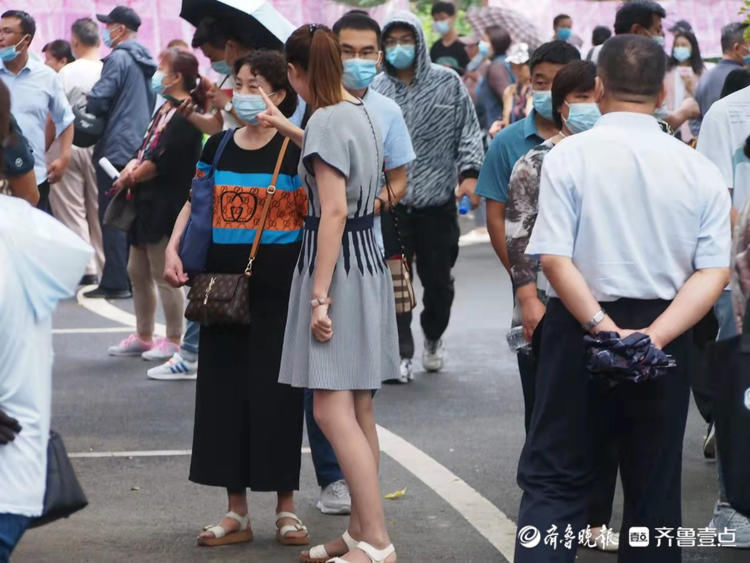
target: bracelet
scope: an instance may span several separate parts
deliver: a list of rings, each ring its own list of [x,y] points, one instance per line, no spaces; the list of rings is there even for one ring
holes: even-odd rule
[[[603,309],[600,309],[593,317],[590,321],[582,325],[583,329],[587,332],[590,332],[604,320],[606,316],[606,314]]]
[[[315,298],[311,300],[311,305],[313,309],[317,308],[317,307],[325,305],[329,305],[332,303],[332,299],[330,297],[327,297],[323,298]]]

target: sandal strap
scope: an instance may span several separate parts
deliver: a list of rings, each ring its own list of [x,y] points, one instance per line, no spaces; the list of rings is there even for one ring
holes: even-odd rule
[[[381,550],[376,549],[371,545],[363,541],[362,541],[357,544],[357,548],[365,553],[373,563],[381,563],[385,561],[385,559],[395,552],[395,548],[392,544]]]
[[[226,529],[219,525],[214,526],[210,527],[204,531],[208,533],[212,533],[216,539],[223,538],[227,533]]]
[[[242,516],[237,513],[233,511],[228,511],[225,516],[227,518],[233,519],[240,524],[240,531],[244,531],[248,527],[249,521],[249,515]]]
[[[356,549],[359,542],[351,537],[347,529],[342,535],[342,538],[350,552],[355,549]]]
[[[321,545],[317,545],[311,548],[308,553],[308,557],[311,559],[325,559],[327,560],[330,556],[326,550],[324,545],[322,543]]]
[[[278,524],[278,521],[284,518],[287,518],[292,519],[301,524],[303,523],[301,521],[296,514],[289,512],[280,512],[276,514],[276,521]]]
[[[286,525],[279,528],[279,532],[281,536],[285,536],[291,532],[304,531],[307,535],[308,529],[299,518],[298,518],[296,514],[288,512],[281,512],[276,515],[276,521],[277,529],[279,521],[286,518],[291,519],[295,521],[295,523],[291,525]]]

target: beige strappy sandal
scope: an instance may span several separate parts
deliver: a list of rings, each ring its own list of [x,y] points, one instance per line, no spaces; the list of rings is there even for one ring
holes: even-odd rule
[[[276,538],[279,543],[283,545],[309,545],[309,540],[308,529],[297,516],[296,514],[288,512],[281,512],[276,515],[276,525],[277,529]],[[292,525],[286,525],[279,528],[279,521],[285,518],[293,519],[295,523]],[[288,535],[293,532],[304,532],[306,535],[297,537]]]
[[[302,552],[300,555],[300,561],[303,563],[325,563],[329,561],[333,555],[329,554],[325,548],[325,546],[321,544],[322,545],[316,545],[307,552]],[[347,529],[342,535],[342,539],[347,547],[347,552],[357,548],[358,542],[352,538]]]
[[[395,554],[395,549],[393,543],[381,550],[376,549],[371,545],[365,542],[360,542],[356,545],[356,549],[358,549],[366,554],[372,563],[385,563],[386,559],[393,554]],[[340,557],[336,557],[331,559],[330,559],[328,563],[350,563]]]
[[[210,547],[248,542],[253,541],[253,533],[250,527],[250,520],[248,515],[242,516],[230,510],[224,517],[236,520],[240,526],[239,530],[229,532],[219,524],[205,528],[206,532],[214,533],[214,538],[198,536],[198,545]]]

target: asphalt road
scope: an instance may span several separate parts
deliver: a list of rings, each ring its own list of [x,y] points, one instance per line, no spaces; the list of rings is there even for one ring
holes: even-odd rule
[[[463,248],[456,270],[457,292],[451,324],[445,338],[449,356],[445,370],[439,375],[423,374],[419,365],[416,381],[408,386],[387,386],[376,397],[378,423],[409,442],[466,483],[514,521],[521,494],[515,482],[516,463],[524,440],[522,395],[515,360],[503,339],[510,320],[510,283],[488,245]],[[207,561],[296,562],[298,549],[278,546],[274,541],[274,495],[251,494],[252,522],[256,537],[252,544],[219,548],[197,548],[195,538],[203,525],[217,521],[226,508],[223,490],[195,485],[187,480],[189,456],[177,455],[74,459],[74,465],[91,503],[88,508],[70,518],[27,533],[15,553],[14,561]],[[64,437],[69,453],[174,450],[187,450],[191,447],[194,383],[151,382],[144,375],[149,364],[139,359],[108,358],[105,348],[126,333],[92,333],[55,334],[54,402],[53,425]],[[479,520],[471,509],[460,512],[394,458],[382,456],[381,479],[383,493],[408,488],[404,498],[385,501],[387,522],[401,562],[459,561],[464,562],[498,562],[506,559],[471,523]],[[696,410],[692,407],[685,440],[683,490],[685,527],[706,527],[716,498],[715,465],[703,460],[701,449],[704,426]],[[301,490],[297,497],[297,512],[309,527],[314,544],[327,541],[344,531],[346,518],[321,515],[314,506],[318,493],[309,453],[303,455]],[[114,328],[122,325],[100,317],[71,301],[61,304],[55,318],[55,329]],[[685,562],[737,562],[750,560],[750,552],[715,548],[685,550]],[[577,558],[583,562],[616,562],[615,556],[582,550]],[[613,525],[619,525],[622,499],[618,490]],[[132,311],[131,302],[114,302],[119,307]],[[414,320],[421,355],[421,336]]]

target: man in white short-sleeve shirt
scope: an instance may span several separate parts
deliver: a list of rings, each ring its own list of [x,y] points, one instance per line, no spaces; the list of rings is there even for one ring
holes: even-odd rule
[[[634,526],[679,528],[681,524],[681,478],[682,446],[690,392],[687,370],[692,344],[690,329],[709,311],[727,281],[730,250],[729,197],[720,173],[708,159],[663,132],[652,115],[664,100],[665,61],[660,46],[650,38],[624,34],[606,41],[598,59],[597,98],[603,116],[591,130],[564,140],[544,158],[537,219],[526,253],[541,256],[542,267],[551,285],[550,300],[542,328],[534,412],[519,464],[518,483],[524,491],[517,525],[547,531],[554,525],[562,534],[568,525],[577,531],[586,528],[586,505],[595,474],[594,454],[605,440],[616,439],[620,450],[620,469],[625,496],[622,531]],[[587,378],[585,334],[616,332],[622,339],[637,331],[649,336],[653,345],[671,355],[678,364],[662,376],[637,383]],[[653,537],[647,547],[631,547],[628,541],[619,542],[620,560],[657,563],[681,561],[678,545],[658,547]],[[575,549],[554,550],[546,544],[530,549],[517,545],[516,563],[575,561]]]
[[[0,411],[19,422],[20,430],[11,442],[0,446],[0,561],[6,561],[31,518],[42,513],[47,468],[47,445],[50,426],[52,349],[51,315],[59,300],[72,296],[82,272],[91,255],[91,248],[78,237],[56,220],[20,199],[0,194],[0,289]]]

